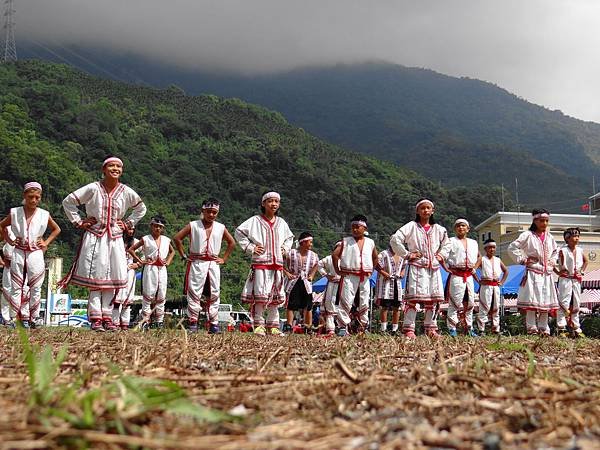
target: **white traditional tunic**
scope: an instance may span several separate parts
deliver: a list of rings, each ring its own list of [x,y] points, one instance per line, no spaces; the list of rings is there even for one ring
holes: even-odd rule
[[[447,325],[450,330],[456,329],[459,314],[464,317],[465,325],[467,329],[471,329],[473,324],[473,315],[475,292],[474,294],[473,269],[478,260],[479,254],[478,245],[475,240],[468,238],[464,241],[456,237],[449,238],[449,245],[440,253],[444,259],[449,272],[446,289],[446,296],[449,304],[447,314]]]
[[[142,238],[143,244],[142,248],[145,262],[142,281],[142,312],[146,320],[151,318],[153,307],[155,320],[152,322],[162,323],[164,318],[164,304],[166,299],[167,285],[167,270],[166,261],[169,253],[171,240],[168,237],[161,235],[156,241],[152,235],[147,235]]]
[[[558,301],[560,307],[557,312],[557,326],[561,329],[565,329],[568,321],[574,331],[581,333],[579,314],[581,299],[581,287],[582,275],[581,273],[584,262],[583,251],[580,247],[576,247],[572,252],[566,244],[559,251],[559,257],[557,260],[559,271],[566,270],[568,275],[560,275],[558,283]],[[562,265],[559,259],[562,254]]]
[[[481,261],[481,279],[479,295],[479,310],[477,318],[478,330],[483,331],[490,315],[492,319],[492,332],[500,332],[499,314],[500,292],[499,282],[502,275],[501,259],[495,256],[491,258],[484,254]]]
[[[126,288],[119,291],[117,298],[115,301],[112,319],[114,324],[123,329],[127,329],[129,326],[131,309],[131,305],[133,302],[135,294],[136,276],[136,271],[131,267],[135,262],[134,258],[128,253],[126,253],[128,270],[127,274],[128,280]],[[135,245],[139,240],[134,238],[131,245]]]
[[[38,239],[42,238],[46,230],[50,216],[48,211],[37,208],[28,221],[25,216],[24,207],[11,208],[11,230],[15,237],[20,239],[20,243],[14,247],[11,263],[11,304],[20,320],[36,320],[39,315],[41,296],[41,290],[45,275],[44,253],[37,244]],[[29,285],[29,296],[24,286]]]
[[[333,259],[331,255],[329,255],[318,262],[318,271],[323,276],[334,277],[330,280],[328,280],[324,295],[323,302],[324,315],[326,323],[326,332],[335,332],[335,318],[337,314],[337,310],[336,301],[339,289],[340,277],[335,270],[333,263]]]
[[[350,312],[354,303],[355,297],[358,295],[359,302],[356,313],[359,321],[364,328],[368,325],[368,316],[370,293],[370,276],[374,269],[373,264],[373,252],[375,248],[375,244],[373,240],[367,237],[363,237],[363,246],[361,251],[358,243],[353,236],[343,238],[341,247],[342,247],[339,263],[341,278],[340,284],[339,305],[337,319],[341,327],[346,327],[351,321]]]
[[[391,238],[390,244],[395,253],[404,258],[411,252],[420,252],[421,257],[411,261],[407,261],[408,269],[404,297],[406,307],[404,313],[403,332],[414,332],[416,319],[416,304],[422,304],[425,310],[425,327],[427,331],[438,330],[434,310],[444,299],[444,292],[439,263],[435,254],[443,254],[449,244],[446,228],[434,223],[427,231],[418,223],[411,221],[400,228]]]
[[[251,269],[245,284],[241,298],[243,302],[265,305],[269,307],[276,307],[285,303],[285,295],[283,273],[284,255],[290,252],[294,237],[287,224],[282,218],[275,216],[273,223],[261,215],[255,215],[244,222],[235,230],[235,238],[244,252],[252,256]],[[264,249],[263,253],[259,255],[252,253],[257,245],[261,245]],[[280,326],[274,321],[274,314],[268,326]],[[257,316],[258,324],[255,320],[255,325],[261,325],[260,320]]]
[[[288,296],[298,281],[301,281],[304,285],[307,293],[312,295],[312,285],[307,277],[318,263],[319,262],[318,255],[310,249],[302,263],[302,256],[299,250],[292,248],[286,257],[286,270],[290,273],[294,275],[294,278],[288,279],[286,282],[286,286],[285,291]]]
[[[226,227],[218,222],[213,222],[211,229],[207,231],[201,219],[190,222],[190,241],[189,252],[186,274],[184,292],[187,296],[188,306],[188,317],[191,323],[197,322],[199,314],[203,307],[211,324],[218,325],[218,313],[220,302],[220,267],[216,261],[220,254],[222,241]]]
[[[105,290],[121,289],[127,287],[127,262],[122,237],[123,232],[116,222],[123,219],[128,209],[133,208],[132,214],[124,221],[130,227],[135,226],[146,213],[146,207],[137,193],[124,184],[119,184],[108,194],[101,182],[94,182],[80,188],[67,196],[63,201],[63,207],[67,217],[74,225],[80,225],[82,221],[78,207],[85,204],[87,218],[96,217],[97,223],[85,231],[73,267],[63,283],[71,283],[87,287],[91,290]]]
[[[517,306],[521,309],[542,312],[548,312],[558,309],[558,304],[556,290],[552,276],[558,250],[556,243],[551,234],[546,232],[544,240],[536,233],[529,231],[525,231],[514,241],[508,246],[508,253],[516,263],[526,265],[526,269],[519,292]],[[526,264],[528,258],[536,260]]]
[[[404,267],[404,262],[403,258],[399,258],[398,263],[395,262],[393,253],[387,249],[379,253],[378,258],[378,266],[390,275],[390,278],[384,278],[379,272],[375,288],[375,296],[376,300],[390,299],[394,299],[395,295],[401,302],[403,295],[403,291],[401,281],[401,273]]]

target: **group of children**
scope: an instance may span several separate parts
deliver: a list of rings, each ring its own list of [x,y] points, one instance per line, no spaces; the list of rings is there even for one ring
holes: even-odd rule
[[[402,332],[407,338],[414,339],[417,308],[423,308],[425,335],[438,338],[437,319],[441,302],[448,301],[446,322],[450,336],[457,336],[457,325],[462,324],[466,334],[473,336],[485,332],[486,323],[491,320],[491,333],[499,333],[500,286],[508,276],[508,270],[495,254],[496,244],[491,238],[484,243],[485,256],[479,254],[477,242],[467,237],[470,230],[469,222],[460,216],[454,223],[455,236],[449,238],[446,229],[435,222],[433,201],[423,198],[415,204],[415,218],[395,232],[387,249],[379,253],[373,240],[369,238],[367,218],[357,214],[350,223],[350,235],[335,243],[331,254],[322,259],[312,250],[313,237],[308,231],[301,234],[294,249],[294,236],[286,222],[278,214],[282,196],[275,191],[265,192],[261,198],[261,212],[238,225],[233,237],[224,225],[216,221],[221,206],[214,197],[203,202],[200,219],[190,222],[174,236],[173,242],[163,234],[166,222],[161,215],[151,219],[151,233],[138,240],[134,238],[135,226],[146,214],[146,207],[137,193],[119,181],[123,171],[123,161],[111,156],[102,164],[103,178],[71,193],[63,201],[64,212],[71,223],[83,233],[71,270],[58,286],[73,284],[89,288],[88,316],[93,330],[106,331],[128,328],[135,284],[135,271],[143,266],[141,327],[163,327],[168,270],[176,251],[186,263],[185,289],[188,305],[189,331],[198,331],[201,311],[206,313],[209,333],[219,333],[220,266],[226,263],[236,243],[251,257],[251,268],[241,295],[242,301],[250,305],[254,334],[281,335],[279,307],[287,309],[284,332],[291,332],[295,311],[301,311],[306,331],[311,332],[313,302],[312,281],[317,272],[328,279],[321,306],[325,336],[344,336],[351,331],[364,330],[369,323],[370,279],[373,271],[379,272],[375,288],[376,305],[380,308],[381,331],[388,331],[388,314],[391,313],[391,333],[399,333],[400,310],[403,306]],[[570,227],[564,235],[567,245],[559,249],[548,229],[549,213],[545,210],[534,210],[532,226],[507,247],[510,256],[525,268],[517,305],[526,314],[527,333],[549,335],[548,315],[556,310],[559,333],[565,333],[568,325],[574,333],[581,334],[578,315],[581,293],[581,280],[588,261],[578,245],[579,229]],[[34,181],[23,186],[23,206],[14,208],[0,223],[0,235],[6,240],[1,263],[4,267],[2,317],[5,322],[19,321],[25,328],[38,323],[41,291],[44,275],[44,253],[61,229],[47,212],[39,207],[43,187]],[[477,332],[473,326],[475,298],[474,279],[480,284]],[[440,270],[443,266],[450,273],[444,290]],[[189,253],[185,252],[183,241],[189,237]],[[553,273],[559,276],[558,289],[552,278]],[[79,207],[85,207],[85,217],[81,216]],[[223,240],[227,247],[220,257]],[[401,281],[406,277],[404,290]]]

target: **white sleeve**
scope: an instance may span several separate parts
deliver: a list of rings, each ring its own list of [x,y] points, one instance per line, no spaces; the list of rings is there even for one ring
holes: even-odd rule
[[[522,249],[525,245],[528,238],[528,232],[523,232],[517,239],[509,244],[507,251],[512,260],[518,264],[523,264],[526,262],[526,258]]]
[[[249,236],[252,222],[254,218],[252,217],[247,220],[237,227],[234,233],[235,238],[238,243],[244,252],[250,255],[252,255],[256,246],[256,244],[252,242]]]
[[[72,223],[77,226],[81,224],[82,220],[78,207],[85,204],[91,200],[94,194],[94,183],[92,183],[82,187],[71,193],[63,199],[62,205],[68,220]]]
[[[395,234],[391,237],[390,241],[390,245],[392,248],[395,254],[398,254],[403,259],[409,252],[405,246],[405,242],[407,235],[406,233],[408,224],[397,230]]]
[[[139,195],[132,189],[128,189],[127,194],[127,202],[128,208],[132,208],[132,212],[128,218],[124,221],[131,227],[134,227],[145,215],[147,211],[146,205],[143,202]]]

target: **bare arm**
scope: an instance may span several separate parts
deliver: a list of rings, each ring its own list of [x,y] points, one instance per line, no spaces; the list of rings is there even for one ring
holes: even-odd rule
[[[8,233],[6,233],[6,227],[11,225],[11,214],[8,214],[5,218],[0,221],[0,236],[4,237],[4,238],[8,244],[13,245],[15,244],[13,243],[9,240]]]
[[[503,285],[507,279],[509,274],[509,272],[507,268],[503,262],[500,262],[501,270],[503,271],[503,275],[499,283]]]
[[[185,227],[180,230],[173,238],[173,242],[174,242],[178,252],[181,257],[183,258],[186,256],[185,251],[183,245],[183,239],[189,235],[190,235],[191,231],[191,225],[188,223]]]
[[[235,247],[235,240],[231,234],[230,234],[226,228],[225,227],[223,237],[227,243],[227,247],[223,256],[220,263],[225,264],[228,260]]]
[[[49,246],[56,238],[61,232],[60,226],[55,222],[51,216],[48,216],[48,228],[50,228],[51,232],[47,239],[39,238],[37,243],[40,248],[45,252]]]
[[[169,244],[169,252],[166,259],[165,263],[168,267],[170,265],[173,259],[175,254],[175,250],[172,244]]]
[[[335,271],[338,275],[342,275],[340,274],[339,265],[339,261],[341,256],[342,250],[343,245],[341,245],[337,247],[336,248],[332,254],[333,266]]]
[[[127,251],[132,257],[139,265],[143,265],[144,263],[139,257],[136,253],[137,248],[138,249],[144,245],[143,238],[136,243],[127,250]]]
[[[582,251],[583,260],[583,264],[581,269],[581,273],[583,274],[587,268],[589,261],[586,255]]]

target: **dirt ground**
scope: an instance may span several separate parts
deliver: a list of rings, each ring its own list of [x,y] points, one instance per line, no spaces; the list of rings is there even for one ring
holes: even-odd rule
[[[327,339],[308,336],[264,337],[235,333],[190,335],[180,330],[103,334],[73,329],[47,329],[28,332],[31,344],[51,345],[55,358],[60,348],[66,348],[66,355],[55,376],[46,374],[37,361],[53,362],[41,353],[26,365],[22,341],[14,330],[1,329],[0,342],[0,448],[180,448],[309,449],[364,448],[368,449],[473,448],[503,449],[530,448],[585,449],[600,448],[600,341],[591,339],[578,340],[529,337],[431,340],[421,336],[413,343],[400,338],[372,335]],[[158,387],[156,391],[146,391],[140,378],[176,382]],[[188,397],[170,411],[171,398],[180,386]],[[211,407],[205,421],[189,411],[190,405]],[[152,396],[163,389],[175,389],[162,397]],[[33,369],[35,384],[29,382]]]

